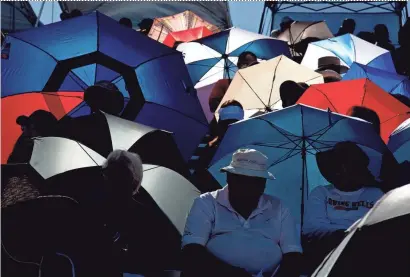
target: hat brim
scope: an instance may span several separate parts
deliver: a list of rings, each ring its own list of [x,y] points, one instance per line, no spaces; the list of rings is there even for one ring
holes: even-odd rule
[[[328,70],[332,70],[339,74],[345,74],[349,69],[349,68],[343,65],[335,65],[329,64],[331,65],[325,65],[320,67],[316,70],[315,71],[319,73],[322,71]]]
[[[30,120],[29,117],[25,116],[26,115],[22,115],[20,116],[16,119],[16,123],[21,126],[28,125]]]
[[[342,166],[336,155],[335,151],[332,149],[330,150],[324,151],[316,153],[316,160],[319,170],[322,175],[328,182],[333,184],[338,182],[339,178],[341,177],[337,176],[338,169]],[[367,168],[363,168],[360,173],[360,176],[356,176],[363,179],[363,182],[368,182],[370,183],[375,181],[376,179],[372,174]]]
[[[255,177],[267,179],[271,180],[275,180],[276,179],[273,174],[268,171],[261,171],[246,169],[229,166],[225,167],[220,170],[221,172],[237,174],[238,175],[242,175],[250,177]]]

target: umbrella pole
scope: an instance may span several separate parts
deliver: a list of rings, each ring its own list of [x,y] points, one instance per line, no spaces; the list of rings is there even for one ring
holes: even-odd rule
[[[302,158],[302,184],[301,189],[302,191],[301,196],[302,194],[301,205],[301,231],[302,233],[302,228],[304,221],[304,210],[305,202],[304,198],[305,192],[305,180],[306,162],[306,146],[305,139],[303,139],[302,146],[302,154],[301,152]]]

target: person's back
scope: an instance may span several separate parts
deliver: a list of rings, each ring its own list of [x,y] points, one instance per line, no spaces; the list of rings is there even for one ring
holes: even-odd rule
[[[391,52],[393,52],[395,51],[395,47],[392,45],[389,37],[389,33],[387,27],[383,24],[379,24],[375,26],[374,30],[374,34],[376,42],[376,45],[387,50]]]

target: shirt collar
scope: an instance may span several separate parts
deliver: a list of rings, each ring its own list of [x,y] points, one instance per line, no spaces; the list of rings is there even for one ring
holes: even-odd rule
[[[234,209],[230,203],[229,198],[229,192],[228,185],[217,191],[215,198],[218,204],[219,204],[225,207],[229,210],[234,213],[237,213]],[[249,218],[251,218],[257,215],[270,208],[272,205],[270,201],[269,202],[265,196],[266,195],[262,195],[259,200],[257,208],[252,212]]]

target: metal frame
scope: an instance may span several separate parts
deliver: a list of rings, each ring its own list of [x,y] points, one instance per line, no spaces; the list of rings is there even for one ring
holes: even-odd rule
[[[2,6],[3,4],[12,6],[13,10],[13,17],[15,17],[15,12],[18,11],[23,14],[26,18],[33,26],[36,24],[37,18],[35,15],[34,11],[28,1],[9,1],[11,2],[2,1]],[[11,30],[6,30],[10,33],[15,31],[15,22],[13,22]]]
[[[384,13],[393,13],[397,15],[401,27],[403,24],[402,19],[409,16],[407,6],[407,2],[399,1],[365,1],[359,3],[368,5],[359,9],[355,9],[348,6],[351,4],[360,2],[354,1],[333,2],[329,1],[300,1],[296,2],[290,1],[266,1],[262,14],[259,29],[259,33],[262,34],[265,28],[265,23],[268,11],[272,12],[271,19],[271,23],[269,27],[269,34],[273,29],[275,20],[275,16],[278,12],[287,11],[295,7],[299,7],[305,9],[305,12],[321,12],[326,13],[326,10],[337,7],[345,10],[347,14],[353,14],[366,13],[370,10],[376,8],[382,10],[379,12],[368,12],[373,14]],[[328,7],[317,7],[318,5],[322,5],[327,3]]]

